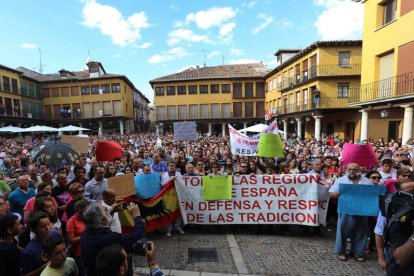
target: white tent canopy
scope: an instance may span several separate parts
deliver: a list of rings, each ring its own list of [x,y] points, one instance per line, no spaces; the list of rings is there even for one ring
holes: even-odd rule
[[[59,130],[56,128],[45,126],[41,126],[37,125],[27,128],[23,129],[19,132],[55,132]]]
[[[0,132],[21,132],[21,130],[24,130],[22,128],[11,126],[8,126],[0,128]]]
[[[260,123],[259,124],[252,126],[239,130],[241,132],[252,132],[259,133],[265,130],[268,126],[268,125]]]
[[[91,130],[86,128],[70,125],[68,126],[66,126],[58,129],[59,132],[66,131],[70,131],[68,132],[75,131],[82,131]]]

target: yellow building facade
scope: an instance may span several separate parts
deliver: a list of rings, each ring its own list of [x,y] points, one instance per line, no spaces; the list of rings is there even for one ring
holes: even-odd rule
[[[213,133],[225,133],[226,124],[232,123],[238,129],[263,120],[265,92],[263,76],[269,71],[261,62],[255,64],[245,64],[190,68],[181,72],[151,80],[150,83],[154,91],[154,103],[156,122],[158,131],[171,131],[174,122],[181,121],[196,121],[199,131]]]
[[[280,56],[287,52],[292,56],[265,76],[266,86],[265,101],[266,113],[277,117],[285,132],[285,139],[289,135],[295,134],[302,138],[312,138],[321,139],[322,134],[336,136],[342,139],[352,140],[357,139],[358,122],[359,114],[357,108],[349,106],[350,96],[350,87],[358,87],[360,83],[362,47],[362,41],[319,41],[314,43],[302,50],[298,50],[294,53],[288,49],[280,50],[276,53],[278,60],[284,60]]]
[[[47,123],[57,127],[68,125],[78,125],[89,129],[101,135],[104,131],[117,131],[121,133],[144,129],[143,126],[149,126],[148,106],[149,100],[137,90],[129,79],[123,75],[106,73],[100,62],[89,61],[84,71],[73,72],[63,69],[57,74],[43,74],[21,67],[13,69],[0,65],[1,90],[0,95],[3,109],[4,122],[8,121],[25,126],[36,123]]]
[[[351,90],[352,101],[349,105],[360,107],[360,123],[361,127],[360,132],[361,139],[372,137],[376,140],[381,137],[388,141],[392,140],[401,142],[405,144],[413,138],[413,129],[414,75],[414,0],[368,0],[364,2],[364,25],[362,67],[361,86]]]
[[[42,95],[42,88],[40,82],[34,79],[24,76],[20,71],[1,65],[0,66],[0,108],[1,124],[4,125],[12,123],[27,126],[30,124],[41,122],[44,118]]]

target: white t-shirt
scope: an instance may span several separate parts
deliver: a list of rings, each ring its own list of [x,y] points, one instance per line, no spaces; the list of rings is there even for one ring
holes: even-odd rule
[[[339,184],[353,184],[351,180],[349,179],[347,175],[346,175],[337,179],[333,184],[329,190],[329,192],[339,192]],[[363,176],[361,176],[359,180],[358,184],[367,185],[373,185],[373,183],[367,178]]]
[[[114,213],[112,216],[111,222],[110,223],[111,231],[113,232],[122,233],[121,224],[119,219],[118,212],[114,212]],[[112,209],[112,207],[107,204],[103,201],[102,200],[102,205],[110,214],[110,212]]]

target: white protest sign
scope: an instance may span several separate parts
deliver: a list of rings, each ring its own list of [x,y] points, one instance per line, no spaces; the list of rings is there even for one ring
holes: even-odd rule
[[[179,141],[196,140],[197,138],[196,126],[196,122],[192,121],[190,122],[174,122],[173,127],[174,125],[174,140]]]
[[[329,196],[320,192],[319,189],[327,189],[318,183],[319,177],[314,174],[293,174],[291,175],[257,175],[233,176],[232,200],[204,201],[202,194],[202,177],[184,177],[176,182],[176,188],[183,220],[185,224],[294,224],[316,226],[325,222],[327,207]],[[323,194],[323,198],[318,196]]]
[[[257,156],[257,149],[260,137],[262,133],[279,134],[278,125],[275,119],[269,126],[260,133],[250,137],[240,132],[234,128],[230,125],[228,125],[229,129],[231,149],[231,153],[243,156]]]

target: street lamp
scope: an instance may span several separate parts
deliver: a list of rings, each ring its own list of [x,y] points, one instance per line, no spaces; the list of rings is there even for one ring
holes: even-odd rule
[[[382,118],[386,118],[388,116],[389,112],[385,110],[384,110],[380,112],[380,114]]]
[[[311,118],[308,116],[305,117],[306,122],[309,122]]]

